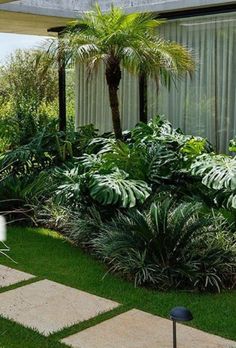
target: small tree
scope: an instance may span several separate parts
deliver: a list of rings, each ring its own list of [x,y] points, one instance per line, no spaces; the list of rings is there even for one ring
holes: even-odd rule
[[[109,98],[112,115],[113,127],[117,139],[122,139],[122,131],[119,106],[118,93],[119,86],[121,79],[121,66],[130,72],[136,74],[145,74],[153,78],[167,82],[170,76],[180,76],[187,72],[191,73],[194,69],[194,63],[190,53],[186,48],[174,42],[166,41],[158,36],[156,29],[163,21],[156,20],[152,14],[143,13],[125,14],[121,9],[113,7],[108,13],[102,13],[98,4],[94,10],[85,14],[82,19],[78,19],[67,26],[63,40],[63,44],[58,46],[63,47],[69,59],[75,59],[79,62],[86,63],[90,73],[96,70],[101,61],[105,64],[105,72],[109,93]]]

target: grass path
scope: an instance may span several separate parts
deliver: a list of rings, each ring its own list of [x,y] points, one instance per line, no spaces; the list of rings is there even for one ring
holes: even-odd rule
[[[18,263],[15,264],[5,258],[1,257],[2,264],[36,275],[39,279],[48,279],[104,297],[111,299],[123,304],[120,308],[83,323],[57,333],[46,338],[31,330],[10,321],[0,318],[0,348],[52,348],[67,347],[57,341],[59,339],[88,327],[128,309],[135,308],[166,317],[172,307],[179,305],[188,306],[195,316],[192,325],[201,329],[236,341],[236,292],[224,292],[220,294],[200,294],[184,292],[172,292],[164,293],[142,289],[134,289],[132,284],[109,274],[103,279],[106,269],[101,263],[59,237],[56,233],[41,229],[21,228],[9,228],[7,245],[11,248],[10,256]],[[34,279],[25,283],[36,281]]]

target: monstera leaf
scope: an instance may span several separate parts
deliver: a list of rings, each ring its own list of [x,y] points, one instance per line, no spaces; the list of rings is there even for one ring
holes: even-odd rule
[[[132,137],[136,142],[145,142],[143,143],[149,142],[155,140],[162,135],[168,135],[173,134],[174,130],[171,124],[167,121],[163,119],[163,117],[158,115],[152,119],[146,124],[142,122],[138,123],[135,128],[131,131]]]
[[[198,157],[195,162],[191,165],[191,170],[192,174],[201,177],[203,184],[209,188],[216,190],[216,196],[215,200],[218,204],[220,201],[222,205],[228,208],[232,208],[236,209],[236,158],[224,155],[215,155],[205,154]]]
[[[91,170],[97,170],[102,166],[103,162],[101,156],[97,154],[85,154],[79,158],[80,162],[83,166],[86,171]]]
[[[104,163],[104,168],[111,169],[117,168],[129,174],[129,178],[137,180],[144,180],[145,182],[146,177],[147,157],[146,159],[147,151],[147,147],[143,145],[127,144],[118,140],[116,143],[111,146],[111,151],[103,154],[102,156]]]
[[[113,205],[117,204],[124,208],[133,207],[139,202],[143,203],[149,196],[151,191],[148,185],[144,181],[138,180],[134,180],[128,179],[128,174],[121,170],[117,170],[110,174],[105,175],[97,174],[92,175],[89,185],[90,194],[93,199],[104,205]]]
[[[59,185],[56,191],[55,192],[55,200],[61,204],[67,205],[69,203],[74,206],[75,205],[80,201],[81,197],[81,191],[82,189],[85,185],[86,178],[86,174],[81,174],[81,169],[78,165],[77,167],[71,168],[56,169],[54,174],[55,178],[59,183]]]
[[[149,149],[148,154],[149,163],[148,170],[148,176],[151,181],[159,183],[160,181],[161,180],[166,179],[170,179],[174,173],[178,170],[179,166],[179,161],[180,161],[179,157],[177,153],[167,148],[166,146],[162,145],[154,145]]]
[[[232,190],[236,190],[236,158],[224,155],[215,155],[205,154],[198,157],[195,162],[191,165],[191,171],[193,175],[200,176],[202,179],[202,183],[206,186],[213,189],[218,190],[225,189]]]

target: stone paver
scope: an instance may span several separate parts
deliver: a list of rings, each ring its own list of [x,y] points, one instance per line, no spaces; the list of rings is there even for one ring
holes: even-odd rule
[[[172,347],[172,321],[165,319],[134,309],[127,312],[73,335],[62,340],[62,342],[74,348],[168,348]],[[177,324],[178,347],[183,348],[236,348],[236,342],[231,341],[182,325]]]
[[[0,314],[4,317],[15,321],[27,327],[38,330],[42,334],[46,336],[52,333],[77,323],[87,320],[112,309],[118,306],[119,304],[110,300],[105,299],[52,281],[47,280],[43,280],[0,294]]]
[[[36,276],[27,273],[10,268],[3,265],[0,265],[0,288],[12,285],[17,283],[20,282],[34,278]]]

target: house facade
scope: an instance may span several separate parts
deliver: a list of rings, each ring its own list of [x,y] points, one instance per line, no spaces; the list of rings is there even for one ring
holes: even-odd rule
[[[236,54],[236,1],[220,0],[115,0],[114,4],[124,8],[126,12],[149,11],[167,20],[160,28],[158,34],[167,39],[176,41],[192,49],[197,65],[196,72],[192,78],[187,77],[178,82],[168,90],[162,87],[157,95],[155,84],[150,80],[147,84],[147,113],[149,118],[157,114],[164,114],[176,126],[189,133],[208,137],[215,146],[218,151],[224,151],[229,141],[236,133],[236,66],[234,62]],[[0,32],[10,32],[37,35],[49,35],[46,30],[63,26],[71,19],[79,16],[85,11],[89,10],[96,1],[88,0],[21,0],[17,1],[0,1]],[[111,130],[111,122],[106,83],[105,83],[103,67],[91,81],[87,80],[85,68],[78,65],[76,69],[76,126],[93,122],[102,131]],[[139,78],[123,72],[120,93],[121,110],[123,127],[128,128],[133,127],[140,119],[141,88]],[[99,0],[102,10],[107,11],[111,4],[111,0]]]

